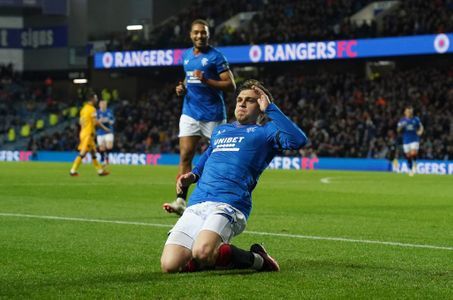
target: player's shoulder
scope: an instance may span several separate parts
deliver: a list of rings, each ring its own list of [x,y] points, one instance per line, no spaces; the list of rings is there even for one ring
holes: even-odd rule
[[[205,53],[209,56],[214,57],[226,58],[225,57],[222,52],[218,49],[214,47],[210,46],[209,45],[208,51]]]
[[[82,108],[81,111],[82,112],[89,112],[94,110],[95,112],[96,110],[96,108],[90,104],[89,103],[85,103]]]
[[[228,130],[229,130],[234,127],[232,123],[224,123],[226,124],[221,124],[215,127],[212,132],[212,136],[221,134]]]
[[[182,53],[183,58],[187,57],[192,55],[193,57],[193,47],[189,48],[183,51],[183,55]]]

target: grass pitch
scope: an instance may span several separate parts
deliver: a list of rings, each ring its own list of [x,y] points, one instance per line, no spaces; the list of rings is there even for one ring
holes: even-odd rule
[[[381,173],[266,170],[254,193],[253,208],[246,232],[232,240],[237,246],[248,249],[253,242],[262,242],[283,268],[280,273],[259,273],[248,271],[218,271],[169,275],[160,273],[159,259],[168,230],[177,218],[162,212],[162,203],[173,199],[176,167],[124,166],[111,166],[112,176],[97,177],[92,166],[82,166],[78,178],[68,177],[70,164],[48,163],[0,163],[0,298],[110,298],[185,299],[356,298],[416,298],[453,299],[453,177],[431,175],[410,177],[400,174]]]

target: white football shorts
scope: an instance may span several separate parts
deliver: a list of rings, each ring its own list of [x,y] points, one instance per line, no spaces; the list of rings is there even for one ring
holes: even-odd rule
[[[186,115],[181,115],[179,125],[179,137],[192,136],[203,136],[207,138],[211,137],[212,132],[216,126],[226,123],[226,120],[218,121],[214,121],[208,122],[198,121],[191,117]]]
[[[417,151],[419,150],[419,142],[411,142],[413,143],[403,144],[403,147],[404,153],[408,153],[414,150]]]
[[[174,244],[179,245],[191,250],[194,242],[201,230],[206,230],[213,231],[219,235],[224,243],[229,243],[232,238],[233,237],[241,233],[246,227],[246,219],[243,213],[226,203],[207,201],[190,206],[186,209],[181,217],[170,231],[165,245],[170,244]]]
[[[108,134],[101,135],[97,135],[97,144],[100,145],[105,145],[109,142],[113,144],[114,140],[114,136],[113,133],[106,133]]]

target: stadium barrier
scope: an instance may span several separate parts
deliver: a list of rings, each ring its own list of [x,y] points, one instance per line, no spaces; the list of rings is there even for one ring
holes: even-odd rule
[[[359,171],[374,171],[404,173],[410,172],[405,160],[399,160],[396,164],[384,159],[341,158],[316,157],[312,158],[302,157],[290,157],[276,156],[269,165],[269,169],[304,170],[336,170]],[[179,154],[158,154],[136,153],[109,153],[109,162],[113,165],[178,165],[179,161]],[[39,151],[35,153],[28,151],[0,151],[0,161],[29,161],[52,162],[64,162],[71,163],[77,155],[77,152]],[[427,160],[418,160],[416,166],[416,173],[422,174],[453,175],[453,161]],[[91,158],[88,154],[83,161],[85,163],[91,163]],[[196,162],[200,156],[196,156],[194,160]]]

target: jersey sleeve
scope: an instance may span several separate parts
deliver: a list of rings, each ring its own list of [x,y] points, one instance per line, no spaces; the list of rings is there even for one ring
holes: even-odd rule
[[[268,142],[272,143],[274,148],[280,150],[294,150],[299,149],[305,145],[308,141],[306,134],[295,124],[285,115],[281,111],[275,104],[271,103],[267,108],[265,112],[271,120],[271,122],[267,124],[267,138]]]
[[[109,121],[110,125],[112,125],[116,122],[115,121],[114,115],[112,111],[109,111]]]
[[[203,172],[205,164],[211,154],[213,149],[211,145],[211,143],[209,146],[201,156],[196,165],[193,169],[192,172],[194,174],[199,178],[201,177],[201,175]]]
[[[205,151],[201,156],[196,165],[193,169],[192,172],[193,173],[199,178],[200,178],[202,173],[203,173],[205,163],[213,151],[212,144],[211,142],[208,147]],[[219,129],[222,125],[219,125],[213,129],[211,137],[211,141],[212,141],[212,137]]]
[[[215,59],[215,62],[217,74],[220,74],[230,69],[229,66],[228,62],[225,57],[224,55],[219,52],[218,52]]]
[[[417,129],[418,129],[423,126],[420,119],[418,118],[420,117],[415,117],[416,123],[416,125]]]

